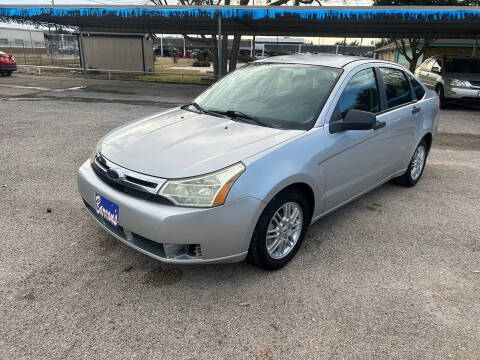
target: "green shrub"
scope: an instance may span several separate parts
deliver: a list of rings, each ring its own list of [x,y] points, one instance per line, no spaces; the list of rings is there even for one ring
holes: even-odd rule
[[[210,62],[206,61],[195,61],[193,64],[194,67],[210,67]]]
[[[238,62],[247,63],[253,61],[252,57],[248,55],[239,55],[237,59]]]
[[[202,51],[198,52],[196,57],[198,61],[205,61],[212,62],[213,60],[212,54],[208,51],[204,50],[206,51]]]

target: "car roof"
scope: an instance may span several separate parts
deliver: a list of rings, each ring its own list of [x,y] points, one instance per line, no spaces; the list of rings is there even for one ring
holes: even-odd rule
[[[317,65],[341,68],[352,62],[357,61],[372,61],[373,59],[366,57],[354,56],[350,56],[334,54],[298,54],[294,55],[290,55],[269,57],[255,62],[274,63],[290,63],[294,64]]]

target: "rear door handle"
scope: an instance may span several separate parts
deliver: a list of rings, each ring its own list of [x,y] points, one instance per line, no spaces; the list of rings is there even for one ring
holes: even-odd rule
[[[415,114],[421,111],[421,108],[416,106],[413,106],[412,113],[413,114]]]

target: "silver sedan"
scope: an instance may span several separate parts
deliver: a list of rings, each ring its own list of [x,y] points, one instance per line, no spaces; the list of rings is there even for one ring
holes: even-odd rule
[[[438,97],[407,70],[393,63],[362,58],[333,55],[300,55],[269,58],[252,63],[235,71],[213,85],[189,104],[127,124],[111,132],[99,141],[92,156],[78,171],[78,188],[88,211],[103,229],[127,245],[161,261],[184,264],[235,262],[247,259],[266,269],[277,269],[289,262],[299,249],[310,224],[338,208],[390,180],[405,186],[414,186],[421,177],[436,129],[439,115]]]

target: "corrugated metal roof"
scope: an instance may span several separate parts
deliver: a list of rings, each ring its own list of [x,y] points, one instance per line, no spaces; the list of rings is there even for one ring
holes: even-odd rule
[[[102,6],[88,7],[74,5],[57,7],[38,7],[32,6],[16,7],[0,6],[0,17],[7,17],[15,21],[22,20],[53,23],[76,26],[86,29],[117,31],[148,31],[168,33],[195,33],[214,34],[217,29],[216,18],[221,15],[224,31],[231,33],[236,32],[244,34],[271,35],[342,36],[358,37],[379,36],[398,36],[410,34],[427,34],[449,38],[471,38],[480,35],[480,8],[476,7],[268,7],[232,6],[170,6],[166,7],[146,6],[136,6],[110,7]]]

